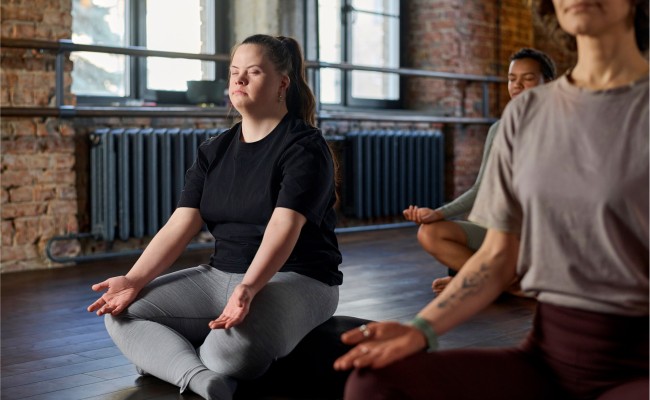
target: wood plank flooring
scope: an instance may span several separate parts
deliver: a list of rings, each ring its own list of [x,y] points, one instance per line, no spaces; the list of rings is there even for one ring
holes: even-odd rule
[[[199,400],[193,393],[178,394],[178,388],[152,377],[139,377],[132,365],[117,349],[107,334],[102,319],[84,310],[97,297],[89,286],[110,276],[126,272],[135,260],[125,258],[51,270],[7,274],[1,275],[1,375],[0,398],[8,400],[73,400],[80,399],[103,400]],[[389,319],[407,321],[434,297],[429,287],[432,279],[446,275],[446,269],[421,250],[415,237],[416,229],[411,227],[370,232],[340,234],[339,239],[344,258],[342,269],[344,278],[337,315],[347,315],[377,320]],[[441,348],[506,346],[518,343],[528,330],[535,305],[533,300],[504,296],[472,320],[441,338]],[[175,268],[191,266],[206,261],[209,255],[207,251],[196,251],[181,257]]]

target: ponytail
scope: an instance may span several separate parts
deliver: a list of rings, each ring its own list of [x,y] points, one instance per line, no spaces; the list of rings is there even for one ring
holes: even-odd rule
[[[295,39],[288,37],[280,36],[276,37],[260,34],[248,37],[241,44],[254,44],[263,47],[270,60],[280,73],[287,74],[290,80],[286,95],[286,103],[288,111],[291,115],[302,119],[311,125],[315,127],[315,107],[316,103],[315,98],[306,80],[305,65],[300,45]]]

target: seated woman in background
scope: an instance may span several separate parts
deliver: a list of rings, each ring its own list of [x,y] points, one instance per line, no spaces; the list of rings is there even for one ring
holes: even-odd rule
[[[229,91],[232,104],[243,118],[228,131],[201,144],[195,164],[187,171],[185,185],[177,208],[165,226],[157,233],[140,258],[126,275],[111,278],[92,287],[96,291],[107,291],[87,309],[104,316],[108,332],[119,348],[138,369],[180,387],[182,392],[187,388],[207,399],[231,399],[238,379],[252,379],[265,372],[273,360],[288,354],[308,332],[332,316],[337,307],[342,274],[338,269],[341,259],[335,234],[335,174],[332,156],[320,131],[314,127],[315,99],[305,80],[304,62],[299,44],[291,38],[253,35],[234,48],[231,58]],[[215,238],[215,250],[208,264],[156,277],[170,267],[205,223]]]
[[[485,167],[499,124],[498,120],[490,127],[485,141],[482,160],[476,181],[471,188],[451,202],[434,210],[430,208],[412,205],[403,212],[406,219],[420,224],[417,237],[424,250],[450,269],[450,275],[455,274],[476,251],[482,245],[487,229],[477,224],[467,221],[450,219],[467,215],[471,210],[476,198],[477,191],[483,178]],[[510,97],[514,98],[527,89],[537,86],[555,79],[556,73],[555,65],[549,56],[542,52],[534,49],[522,48],[511,56],[508,74],[508,90]],[[434,279],[432,289],[437,295],[451,282],[452,276]]]
[[[562,29],[576,38],[578,58],[574,68],[555,81],[527,91],[506,106],[470,220],[489,228],[484,244],[468,261],[444,291],[425,307],[409,325],[389,322],[373,323],[343,334],[344,343],[359,344],[335,362],[336,369],[356,368],[346,383],[346,400],[405,399],[460,399],[541,400],[554,399],[647,400],[649,396],[649,163],[649,64],[642,52],[648,49],[648,1],[613,0],[585,1],[563,0],[541,0],[541,14],[555,15]],[[523,290],[537,293],[537,308],[531,332],[521,346],[504,349],[455,349],[437,352],[436,334],[443,334],[488,306],[519,274]]]

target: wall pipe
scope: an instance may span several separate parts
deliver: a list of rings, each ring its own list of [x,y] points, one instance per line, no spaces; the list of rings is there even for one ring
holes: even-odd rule
[[[137,249],[117,251],[112,251],[82,255],[61,257],[52,254],[52,245],[58,241],[76,240],[86,238],[91,238],[100,239],[97,235],[89,233],[79,233],[62,236],[56,236],[49,239],[46,245],[45,252],[48,259],[54,262],[63,264],[72,263],[81,263],[99,261],[110,259],[132,257],[141,255],[144,249]],[[416,226],[411,222],[402,222],[404,223],[381,224],[361,226],[336,228],[334,233],[339,234],[365,232],[390,229],[395,229]],[[186,247],[186,251],[206,250],[213,248],[215,242],[199,242],[191,243]]]

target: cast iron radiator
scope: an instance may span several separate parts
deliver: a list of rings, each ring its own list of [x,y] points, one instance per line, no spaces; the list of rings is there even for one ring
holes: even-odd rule
[[[344,214],[358,219],[397,216],[410,204],[434,208],[442,205],[444,193],[444,147],[443,136],[440,131],[369,130],[348,132],[345,150],[341,203]]]
[[[175,208],[184,184],[185,171],[193,164],[200,143],[208,138],[224,131],[220,129],[135,129],[98,129],[91,135],[90,176],[91,229],[92,233],[108,241],[116,239],[140,238],[146,236],[152,236],[164,225]]]
[[[90,178],[91,232],[105,241],[153,236],[166,222],[176,206],[184,184],[185,171],[193,164],[200,142],[225,131],[220,129],[98,129],[91,135]],[[400,216],[403,209],[410,204],[432,207],[440,206],[443,201],[444,155],[443,135],[438,131],[404,131],[375,130],[371,131],[354,131],[327,141],[334,142],[341,167],[342,181],[340,187],[342,213],[348,217],[363,219]]]

